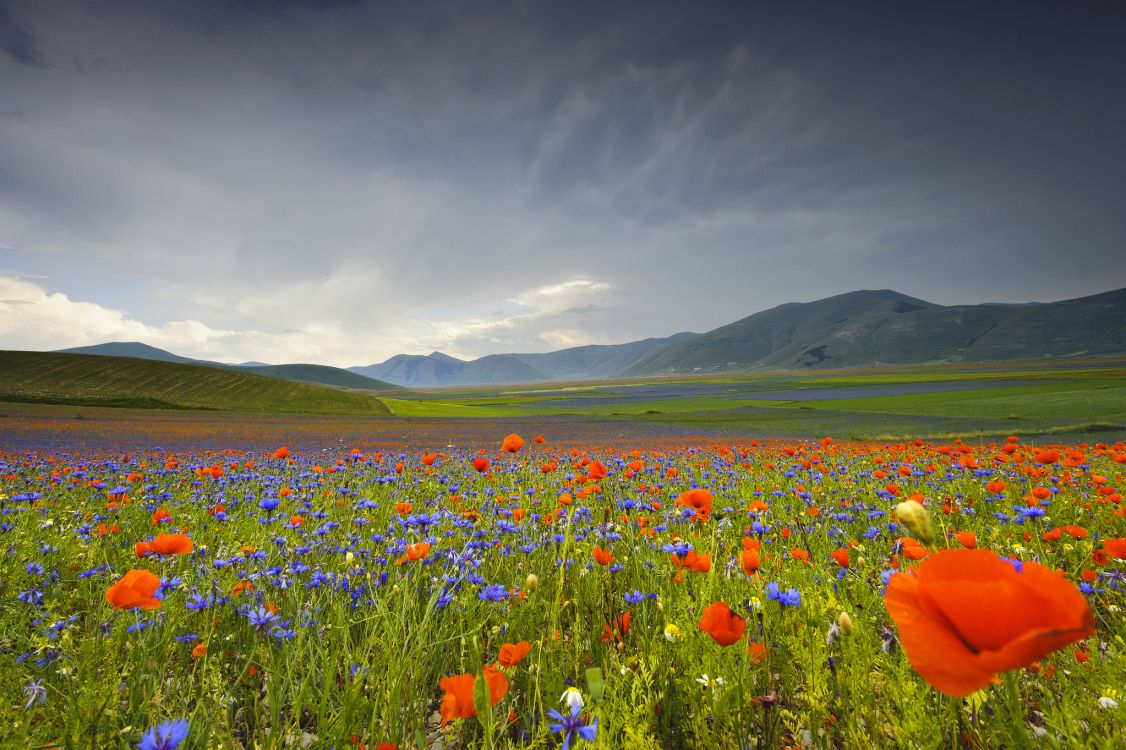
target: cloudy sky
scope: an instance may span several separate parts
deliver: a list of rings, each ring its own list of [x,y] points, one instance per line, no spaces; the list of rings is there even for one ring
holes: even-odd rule
[[[466,358],[503,351],[537,351],[710,329],[783,302],[806,301],[859,288],[890,288],[943,304],[1064,299],[1126,286],[1126,26],[1115,4],[935,3],[758,3],[398,2],[0,0],[0,349],[49,349],[136,339],[192,357],[353,365],[437,349]]]

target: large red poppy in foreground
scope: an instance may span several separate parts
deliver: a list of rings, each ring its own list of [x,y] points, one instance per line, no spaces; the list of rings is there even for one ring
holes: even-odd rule
[[[1017,563],[1001,559],[991,551],[973,549],[954,549],[932,554],[911,573],[899,573],[891,577],[885,597],[886,608],[898,627],[901,645],[914,669],[935,688],[951,696],[964,696],[990,684],[996,673],[1028,666],[1053,651],[1094,634],[1093,618],[1085,599],[1075,586],[1051,569],[1033,562]]]

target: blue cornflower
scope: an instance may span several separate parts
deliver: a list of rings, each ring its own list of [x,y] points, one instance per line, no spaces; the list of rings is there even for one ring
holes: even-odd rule
[[[485,601],[499,602],[508,598],[508,593],[504,586],[499,584],[491,584],[484,587],[478,594],[478,598]]]
[[[564,733],[562,750],[569,750],[571,744],[576,736],[589,742],[593,742],[596,737],[598,723],[596,718],[588,725],[583,725],[580,715],[582,705],[577,703],[572,705],[571,716],[565,716],[555,709],[550,709],[548,715],[555,723],[548,724],[553,733]]]
[[[271,512],[279,506],[280,502],[278,498],[274,497],[266,497],[260,500],[258,504],[261,509],[266,512]]]
[[[248,610],[244,613],[251,625],[260,631],[266,630],[273,625],[276,621],[280,619],[278,615],[259,605],[258,607]]]
[[[630,604],[637,604],[643,601],[645,597],[639,590],[635,589],[634,590],[625,594],[625,601]]]
[[[796,607],[801,605],[800,592],[795,588],[791,588],[785,591],[780,591],[779,587],[777,582],[769,582],[767,589],[767,598],[777,601],[784,606]]]
[[[181,719],[161,723],[156,727],[141,735],[141,741],[137,746],[138,750],[172,750],[180,745],[188,735],[189,729],[187,719]]]
[[[31,680],[21,689],[27,699],[23,710],[29,710],[37,705],[44,705],[47,701],[47,691],[42,680]]]

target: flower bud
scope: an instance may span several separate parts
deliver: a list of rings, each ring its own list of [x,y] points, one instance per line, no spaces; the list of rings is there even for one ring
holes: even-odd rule
[[[352,564],[355,558],[354,553],[350,551],[346,553],[345,558],[347,564]]]
[[[847,637],[853,633],[854,629],[854,625],[850,617],[847,612],[842,611],[838,618],[838,626],[842,634]]]
[[[581,693],[576,687],[568,687],[561,697],[560,702],[564,704],[573,711],[577,708],[581,710],[584,705],[584,701]]]
[[[933,545],[935,541],[934,532],[929,515],[919,502],[912,500],[907,500],[896,506],[895,513],[900,522],[917,538],[925,545]]]
[[[537,575],[533,573],[529,573],[526,579],[525,586],[526,590],[530,592],[535,591],[538,586],[539,579]]]

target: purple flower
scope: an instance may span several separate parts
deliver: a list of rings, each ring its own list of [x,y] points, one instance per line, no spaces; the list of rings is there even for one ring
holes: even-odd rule
[[[180,745],[188,735],[189,729],[187,719],[159,723],[158,727],[152,728],[141,736],[141,741],[137,746],[138,750],[172,750]]]
[[[594,742],[597,732],[597,718],[588,725],[583,725],[580,715],[582,705],[577,703],[572,705],[571,716],[565,716],[554,709],[549,710],[549,716],[555,723],[548,724],[553,733],[564,733],[562,749],[568,750],[576,736],[589,742]]]

